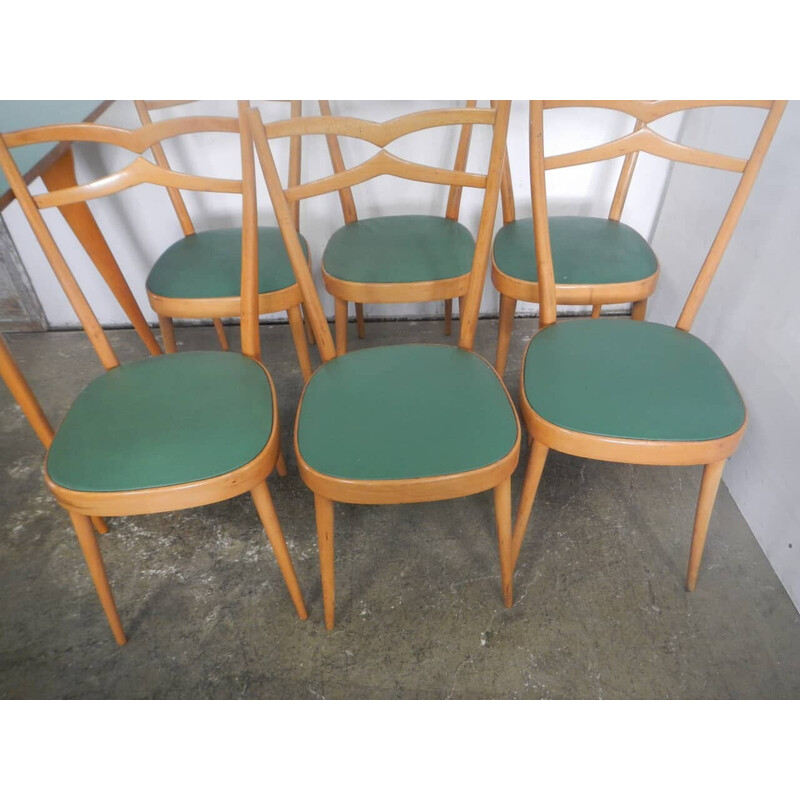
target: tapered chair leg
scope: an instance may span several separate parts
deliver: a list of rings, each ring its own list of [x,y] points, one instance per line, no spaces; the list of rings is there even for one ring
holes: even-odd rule
[[[124,645],[127,640],[118,613],[90,518],[82,515],[70,512],[70,516],[81,548],[102,606],[117,644]]]
[[[305,309],[303,309],[303,320],[307,336],[308,342],[311,346],[315,344],[315,339],[309,316],[305,313]]]
[[[159,314],[158,316],[164,350],[165,353],[176,353],[177,350],[172,319],[169,317],[163,316]]]
[[[215,317],[212,321],[222,350],[227,351],[230,349],[226,334],[221,319]]]
[[[534,440],[527,466],[522,491],[512,538],[512,566],[516,565],[525,535],[545,463],[550,448]]]
[[[444,331],[446,336],[450,336],[452,332],[452,315],[453,303],[452,299],[446,299],[444,302]]]
[[[364,339],[366,335],[364,312],[364,308],[362,303],[355,303],[357,328],[357,334],[359,339]]]
[[[633,320],[642,321],[645,319],[646,311],[648,302],[646,298],[645,299],[634,302],[631,309],[631,315]]]
[[[299,305],[287,309],[288,318],[291,332],[302,374],[305,382],[309,380],[312,373],[312,369],[308,344]]]
[[[510,477],[494,489],[494,500],[500,562],[502,589],[504,605],[508,608],[513,604],[513,571],[511,509],[511,479]]]
[[[286,477],[288,473],[287,467],[282,449],[283,448],[279,448],[278,454],[275,467],[277,472],[280,477]]]
[[[107,524],[103,517],[93,516],[90,518],[95,531],[99,534],[104,534],[108,533],[109,529]]]
[[[314,494],[320,563],[325,625],[326,629],[330,630],[334,629],[335,603],[334,543],[334,507],[332,501],[318,494]]]
[[[502,380],[505,371],[508,353],[510,344],[517,301],[513,298],[500,294],[499,326],[495,368]]]
[[[277,561],[297,613],[300,619],[306,619],[308,615],[303,599],[285,539],[277,516],[268,487],[265,481],[252,488],[251,494],[254,504],[273,549]]]
[[[592,305],[591,318],[596,319],[600,317],[601,312],[602,308],[602,304]]]
[[[347,350],[347,334],[348,312],[348,305],[347,301],[337,297],[335,300],[335,327],[336,349],[337,356],[346,354]]]
[[[687,591],[694,591],[705,544],[709,523],[726,460],[705,465],[701,482],[698,503],[696,511],[686,582]]]

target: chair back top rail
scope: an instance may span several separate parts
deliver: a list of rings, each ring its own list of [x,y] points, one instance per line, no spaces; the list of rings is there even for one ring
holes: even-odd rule
[[[547,206],[544,170],[586,163],[625,155],[627,159],[642,151],[680,162],[732,171],[741,175],[733,197],[679,317],[676,327],[688,331],[693,323],[738,221],[786,105],[786,101],[530,101],[530,169],[532,200],[534,211],[534,233],[540,280],[540,326],[552,324],[556,317],[554,276],[547,223]],[[737,158],[690,147],[670,141],[649,129],[646,123],[677,111],[715,106],[741,106],[768,110],[767,115],[749,158]],[[544,156],[543,113],[545,108],[596,107],[624,111],[637,117],[637,125],[631,134],[606,144],[557,156]],[[612,216],[622,206],[617,200],[627,194],[625,163],[612,207]],[[627,178],[629,186],[631,166]]]
[[[289,255],[324,362],[336,356],[326,320],[297,237],[290,235],[287,226],[290,219],[289,204],[292,200],[343,190],[377,176],[387,174],[411,180],[480,188],[484,189],[484,198],[469,286],[463,311],[459,346],[472,350],[498,199],[511,101],[498,101],[492,109],[445,109],[413,113],[381,123],[329,115],[265,124],[256,109],[251,116],[256,150]],[[418,131],[448,125],[488,124],[494,128],[488,168],[485,175],[432,167],[401,159],[382,150],[361,165],[343,170],[330,176],[286,189],[280,183],[269,144],[270,139],[292,135],[354,136],[382,147],[400,137]]]
[[[243,195],[242,309],[242,351],[254,358],[260,357],[257,328],[257,219],[252,141],[247,114],[250,105],[239,101],[238,119],[211,117],[192,117],[155,123],[133,131],[89,123],[49,126],[0,135],[0,164],[19,203],[56,276],[105,368],[110,369],[119,365],[117,357],[41,214],[41,210],[110,195],[142,183],[202,191],[238,193]],[[77,141],[116,145],[139,153],[164,139],[183,134],[220,131],[240,133],[242,168],[242,179],[233,180],[185,174],[166,169],[140,157],[118,172],[78,186],[32,195],[10,153],[9,148],[42,141]]]
[[[196,102],[195,100],[166,100],[162,101],[142,100],[135,100],[134,104],[141,123],[145,126],[154,124],[150,111],[167,109]],[[167,191],[182,230],[185,237],[195,233],[194,225],[179,189],[168,185]],[[289,186],[295,185],[300,182],[301,157],[299,140],[293,139],[290,144],[289,169]],[[151,149],[157,165],[166,169],[171,169],[161,142],[152,144]],[[280,101],[290,103],[292,118],[302,116],[302,101]],[[295,219],[295,225],[299,230],[299,203],[295,203],[293,207],[293,215]]]

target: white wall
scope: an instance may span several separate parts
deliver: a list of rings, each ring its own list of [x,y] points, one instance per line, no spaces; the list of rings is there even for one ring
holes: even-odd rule
[[[795,309],[800,292],[800,102],[789,104],[735,233],[692,330],[718,353],[738,384],[748,408],[749,426],[741,445],[725,469],[725,482],[776,572],[799,609],[800,605],[800,461],[800,317]],[[737,180],[732,174],[685,165],[675,165],[654,237],[654,246],[661,259],[662,271],[658,288],[650,304],[647,318],[673,324],[730,199]],[[683,143],[740,156],[748,155],[765,113],[748,109],[692,110],[687,116],[682,138]]]
[[[159,254],[182,234],[164,188],[143,186],[118,196],[92,201],[92,209],[149,321],[157,321],[147,302],[144,284],[149,269]],[[552,213],[607,215],[620,165],[620,160],[549,173],[548,190]],[[384,177],[353,188],[359,217],[408,213],[444,213],[447,188]],[[77,322],[17,204],[12,204],[3,215],[52,327],[77,326]],[[614,112],[580,109],[547,112],[548,152],[562,152],[615,138],[631,130],[630,118]],[[228,134],[210,134],[191,141],[173,140],[165,146],[174,168],[226,177],[239,175],[239,155],[235,138]],[[102,323],[112,325],[128,322],[56,209],[45,212],[57,241]],[[623,220],[650,238],[668,171],[667,163],[644,155],[637,168]],[[317,269],[326,241],[343,222],[338,197],[335,193],[301,203],[301,229],[309,242],[320,292],[327,312],[332,315],[333,300],[325,294]],[[526,102],[515,102],[513,108],[508,144],[518,216],[530,216]],[[456,128],[424,132],[398,141],[389,148],[401,157],[451,167],[459,132]],[[185,193],[187,205],[198,230],[236,224],[240,208],[235,196]],[[76,168],[79,181],[87,181],[124,166],[133,156],[116,148],[76,145]],[[442,104],[434,102],[398,101],[332,101],[332,112],[381,120]],[[310,137],[304,141],[303,180],[331,174],[329,157],[323,137]],[[367,316],[434,316],[442,313],[442,303],[366,306]],[[490,133],[485,125],[474,128],[468,170],[486,169]],[[134,129],[139,123],[131,101],[118,101],[99,119],[104,123]],[[233,114],[234,103],[206,101],[162,112],[158,118],[171,114]],[[482,192],[465,188],[460,220],[476,233]],[[341,142],[345,163],[352,167],[375,152],[374,146],[344,137]],[[264,186],[258,187],[261,224],[275,224]],[[264,119],[277,119],[286,115],[287,104],[261,102]],[[488,279],[481,312],[496,314],[498,298]],[[654,126],[666,135],[675,136],[681,121],[676,114]],[[289,147],[284,140],[276,143],[276,161],[285,170]],[[315,100],[304,103],[304,114],[318,114]],[[520,304],[519,313],[533,313],[535,304]],[[39,181],[32,186],[33,192],[45,190]]]

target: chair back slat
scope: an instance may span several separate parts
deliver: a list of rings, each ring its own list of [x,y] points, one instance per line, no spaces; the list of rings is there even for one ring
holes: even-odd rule
[[[469,285],[463,312],[459,345],[471,350],[474,342],[475,329],[485,277],[494,218],[496,213],[510,105],[510,101],[498,101],[495,108],[487,109],[470,108],[437,110],[412,114],[382,123],[324,115],[264,125],[258,110],[251,113],[256,150],[295,275],[301,290],[322,357],[326,361],[335,357],[335,348],[299,240],[289,228],[291,217],[289,205],[290,201],[342,190],[380,175],[392,175],[410,180],[465,186],[484,189],[484,200]],[[383,150],[359,166],[343,170],[330,176],[291,188],[284,189],[277,174],[269,143],[270,139],[293,135],[345,135],[360,138],[382,147],[403,135],[440,126],[490,124],[494,130],[487,174],[477,174],[433,167],[403,160]]]
[[[771,108],[773,101],[757,100],[663,100],[657,101],[635,100],[551,100],[544,102],[544,109],[567,108],[574,107],[603,109],[623,112],[635,117],[646,124],[674,113],[699,108],[720,106],[760,108],[765,109]]]
[[[430,166],[404,160],[382,149],[368,160],[356,167],[347,169],[343,172],[297,186],[287,190],[287,197],[290,202],[324,194],[362,183],[382,175],[390,175],[410,180],[435,184],[466,186],[476,188],[484,188],[486,184],[486,176]]]
[[[678,320],[677,327],[689,331],[736,226],[786,105],[786,101],[531,101],[530,106],[530,162],[532,199],[534,210],[534,231],[540,290],[540,327],[555,323],[555,286],[547,220],[547,202],[545,188],[545,171],[622,156],[633,158],[639,152],[645,152],[679,162],[731,171],[741,175],[731,202]],[[686,146],[666,139],[647,127],[648,122],[678,111],[718,106],[738,106],[769,110],[749,158],[738,158]],[[543,141],[543,113],[545,109],[566,107],[607,108],[635,115],[638,121],[633,133],[609,143],[557,156],[545,156]],[[610,219],[619,219],[635,162],[623,163],[623,170],[612,205]]]
[[[609,220],[620,222],[622,213],[638,158],[638,150],[625,155],[609,213]],[[644,122],[637,118],[633,132],[635,133],[644,127]]]
[[[338,190],[345,224],[349,224],[358,220],[353,194],[350,186],[345,186]],[[339,174],[346,171],[338,137],[334,134],[326,134],[326,141],[334,174]],[[318,100],[321,115],[332,117],[329,100]]]
[[[184,236],[195,234],[195,229],[187,208],[179,190],[170,185],[167,189],[168,195],[178,218]],[[156,109],[167,108],[190,101],[151,101],[135,100],[134,104],[141,123],[145,126],[154,124],[149,112]],[[151,149],[157,165],[165,169],[170,169],[163,147],[160,142],[152,145]],[[169,104],[161,106],[160,102]]]
[[[94,313],[58,247],[42,215],[40,210],[110,195],[142,183],[200,191],[235,193],[243,195],[242,320],[243,329],[257,323],[257,221],[255,213],[255,183],[252,141],[248,134],[239,135],[242,151],[242,178],[233,180],[178,173],[139,157],[122,170],[86,184],[32,195],[8,148],[39,142],[89,142],[115,145],[129,151],[140,153],[165,139],[184,134],[207,132],[238,132],[247,119],[249,104],[239,101],[238,118],[208,117],[190,117],[153,123],[133,131],[89,123],[49,126],[0,135],[0,165],[25,215],[57,278],[105,368],[110,369],[120,364]],[[255,358],[259,356],[257,340],[243,336],[243,352]]]
[[[457,172],[466,172],[473,126],[471,124],[462,126],[457,147],[453,170]],[[459,217],[463,186],[459,184],[452,184],[448,193],[448,199],[445,214],[446,219],[457,221]],[[467,108],[475,108],[477,104],[475,100],[469,100],[465,102]]]

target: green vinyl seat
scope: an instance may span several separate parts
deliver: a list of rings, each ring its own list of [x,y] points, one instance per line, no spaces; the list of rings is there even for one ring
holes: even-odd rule
[[[555,284],[584,285],[633,282],[646,279],[654,275],[659,267],[656,256],[643,237],[632,228],[622,223],[601,218],[574,216],[549,217],[549,225]],[[494,263],[500,271],[514,278],[534,283],[538,282],[532,218],[515,220],[503,226],[496,235],[493,250]]]
[[[523,384],[526,399],[535,412],[547,421],[565,429],[590,434],[630,439],[664,441],[703,441],[721,438],[736,433],[745,422],[745,407],[734,381],[717,355],[701,340],[689,333],[666,325],[627,319],[602,318],[562,321],[541,330],[530,341],[524,361]]]
[[[516,414],[501,381],[491,367],[475,353],[452,346],[419,344],[375,347],[348,353],[322,365],[307,384],[298,413],[297,440],[299,453],[309,467],[327,476],[357,480],[397,480],[454,474],[474,470],[499,461],[513,449],[517,436]]]
[[[241,285],[242,228],[233,227],[206,231],[189,235],[171,245],[156,261],[147,279],[146,288],[153,295],[172,298],[216,298],[239,297]],[[295,277],[279,229],[271,227],[258,227],[259,293],[264,294],[287,288],[295,283]],[[308,246],[306,240],[298,234],[306,258],[308,258]]]
[[[271,385],[262,367],[250,358],[231,352],[189,352],[155,357],[114,368],[92,381],[75,400],[56,434],[47,456],[47,472],[53,481],[64,488],[89,492],[115,492],[169,486],[216,477],[251,462],[266,445],[272,432],[273,400]]]
[[[475,241],[468,229],[456,221],[437,216],[415,215],[402,215],[372,218],[350,223],[337,230],[330,239],[324,251],[322,261],[325,271],[334,278],[346,281],[362,283],[404,283],[450,279],[469,274],[474,253]]]

